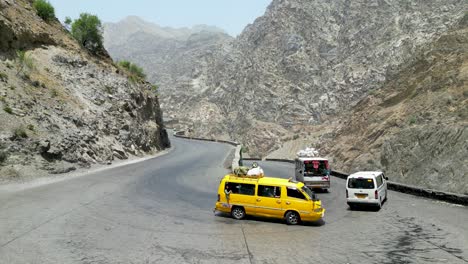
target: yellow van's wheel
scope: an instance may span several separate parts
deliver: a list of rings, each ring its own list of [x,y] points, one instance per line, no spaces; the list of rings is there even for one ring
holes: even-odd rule
[[[300,221],[300,217],[298,213],[294,211],[288,211],[285,216],[285,220],[288,225],[295,225],[299,223]]]
[[[236,206],[232,208],[231,213],[232,217],[237,220],[241,220],[241,219],[245,218],[246,214],[244,208],[242,207]]]

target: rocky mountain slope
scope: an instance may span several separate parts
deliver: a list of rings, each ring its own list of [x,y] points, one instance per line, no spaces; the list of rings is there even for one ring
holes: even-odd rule
[[[244,142],[252,153],[262,155],[276,148],[281,138],[290,135],[305,125],[317,125],[348,109],[355,104],[367,93],[379,88],[396,74],[401,67],[412,62],[415,53],[430,43],[456,24],[468,8],[468,2],[457,0],[442,1],[438,0],[413,2],[392,0],[384,1],[338,1],[274,0],[265,13],[246,29],[233,43],[223,44],[218,53],[208,64],[193,70],[200,73],[187,82],[187,86],[196,87],[203,93],[191,93],[165,107],[166,113],[174,118],[190,125],[195,134],[205,136],[227,137]]]
[[[380,89],[363,98],[350,112],[341,115],[324,125],[314,128],[310,136],[305,135],[288,143],[269,156],[293,158],[296,151],[307,145],[314,145],[320,148],[322,153],[332,158],[335,169],[350,172],[365,170],[383,169],[395,181],[436,189],[468,194],[468,42],[468,13],[454,29],[443,35],[420,52],[414,58],[414,62],[406,66]]]
[[[172,101],[164,99],[166,98],[170,99],[191,91],[176,88],[182,85],[190,81],[197,73],[193,70],[203,64],[207,57],[216,50],[219,44],[231,41],[233,39],[222,30],[213,26],[199,25],[189,28],[177,28],[161,27],[155,24],[147,22],[137,17],[131,16],[117,23],[106,23],[104,26],[104,45],[111,55],[116,60],[128,60],[137,64],[143,68],[148,75],[148,79],[160,87],[159,91],[161,95],[162,105],[171,105]],[[195,93],[201,93],[195,88]]]
[[[153,153],[169,146],[167,134],[163,126],[158,98],[151,89],[151,84],[142,81],[130,82],[126,74],[112,64],[112,60],[104,55],[100,57],[92,55],[78,45],[63,28],[57,20],[46,22],[36,15],[29,0],[0,0],[0,182],[31,178],[49,174],[66,172],[98,163],[108,164],[117,159],[126,159],[130,156]]]
[[[243,143],[251,156],[263,156],[290,157],[297,149],[310,145],[320,148],[324,154],[332,158],[336,168],[348,172],[360,169],[386,169],[398,181],[458,192],[463,191],[464,185],[457,185],[457,181],[464,179],[466,171],[466,126],[463,108],[467,102],[457,96],[463,95],[463,85],[453,90],[451,82],[457,83],[455,74],[460,71],[455,62],[445,61],[441,54],[450,55],[464,53],[457,43],[463,36],[460,22],[468,10],[468,2],[461,0],[402,1],[398,0],[367,1],[361,0],[311,1],[303,0],[273,0],[265,14],[250,25],[235,40],[219,43],[180,73],[184,78],[167,78],[167,86],[176,90],[167,94],[163,108],[167,116],[179,123],[175,127],[187,130],[194,136],[233,139]],[[444,45],[453,44],[453,50],[444,52],[443,38],[448,38]],[[451,98],[449,103],[439,103],[440,98]],[[425,66],[429,65],[439,68],[435,73]],[[423,57],[428,54],[434,54],[434,61]],[[444,63],[454,63],[445,69]],[[419,76],[415,80],[409,73]]]

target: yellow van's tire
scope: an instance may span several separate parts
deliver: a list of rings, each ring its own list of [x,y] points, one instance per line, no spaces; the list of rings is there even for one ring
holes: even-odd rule
[[[246,215],[244,208],[239,206],[234,206],[231,211],[231,215],[234,219],[239,220],[244,219]]]
[[[294,211],[288,211],[285,215],[285,220],[288,225],[297,225],[300,221],[300,217],[298,213]]]

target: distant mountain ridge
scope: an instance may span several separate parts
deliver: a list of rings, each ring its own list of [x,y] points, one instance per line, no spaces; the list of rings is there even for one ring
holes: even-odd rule
[[[171,98],[170,96],[177,93],[174,84],[183,82],[192,78],[193,69],[197,67],[205,57],[205,53],[211,53],[220,44],[234,40],[221,29],[213,26],[201,25],[197,25],[190,28],[177,28],[161,27],[137,17],[129,17],[117,23],[105,23],[104,28],[104,45],[111,55],[116,60],[129,60],[141,66],[147,74],[150,81],[156,84],[160,87],[161,101],[162,105],[171,103],[163,98]]]
[[[202,25],[196,25],[191,28],[180,28],[162,27],[154,23],[148,22],[136,16],[129,16],[124,19],[116,23],[104,23],[104,40],[105,46],[120,45],[122,41],[126,41],[130,36],[138,32],[142,32],[157,36],[166,39],[180,39],[182,40],[187,38],[192,34],[198,33],[204,31],[220,33],[227,33],[223,30],[214,26]]]

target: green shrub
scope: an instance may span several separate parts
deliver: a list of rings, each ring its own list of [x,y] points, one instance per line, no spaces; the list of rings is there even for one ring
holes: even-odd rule
[[[468,25],[468,12],[465,12],[465,14],[462,19],[461,19],[459,23],[460,23],[461,26],[465,26]]]
[[[245,146],[242,146],[241,151],[241,153],[248,153],[249,152],[249,148]]]
[[[51,92],[51,96],[53,97],[57,97],[58,95],[58,91],[56,89],[52,89]]]
[[[0,72],[0,81],[6,82],[7,80],[8,82],[8,75],[6,73]]]
[[[109,85],[105,85],[105,87],[104,87],[106,92],[109,94],[113,94],[113,88],[110,86]]]
[[[409,124],[412,125],[416,123],[417,122],[417,118],[415,116],[411,116],[409,119]]]
[[[18,63],[18,68],[17,75],[22,72],[24,72],[25,69],[33,70],[35,68],[34,61],[26,52],[21,50],[18,50],[16,51]]]
[[[143,69],[137,65],[128,61],[125,60],[117,62],[119,63],[117,64],[126,71],[130,75],[129,78],[130,81],[135,82],[139,80],[143,80],[146,78],[146,74],[145,74]]]
[[[3,151],[0,151],[0,164],[4,162],[8,157],[7,153]]]
[[[4,111],[10,114],[13,114],[13,111],[11,107],[7,106],[6,105],[3,109]]]
[[[119,66],[120,66],[126,70],[132,75],[140,79],[145,79],[146,77],[146,75],[142,68],[135,64],[128,61],[122,60],[124,61],[119,61]]]
[[[43,19],[45,21],[49,21],[55,19],[55,11],[53,6],[46,0],[35,0],[33,4],[33,6],[36,11],[37,15]]]
[[[13,132],[14,135],[14,139],[23,138],[27,138],[28,136],[28,135],[26,131],[23,127],[20,127],[16,128]]]
[[[143,69],[135,64],[131,64],[129,69],[131,73],[136,75],[138,77],[142,79],[145,79],[146,78],[146,74],[144,73]]]
[[[463,95],[466,99],[468,96],[468,90],[464,90],[463,93]]]
[[[152,85],[151,86],[151,87],[154,92],[158,92],[159,88],[159,86],[154,84]]]
[[[369,95],[375,95],[379,92],[378,91],[377,89],[374,89],[369,91]]]
[[[293,136],[293,140],[297,140],[299,138],[299,134],[298,136],[297,134]]]
[[[65,19],[64,24],[65,24],[65,28],[69,31],[71,30],[71,25],[73,22],[71,18],[67,16]]]
[[[32,124],[30,124],[27,126],[28,130],[33,131],[35,131],[35,126]]]
[[[74,21],[71,26],[71,33],[74,38],[84,47],[95,54],[103,50],[102,24],[100,20],[97,16],[86,13],[82,13],[79,18]]]
[[[124,68],[128,70],[130,69],[131,62],[124,60],[120,61],[118,63],[119,67],[120,65],[123,69]]]

